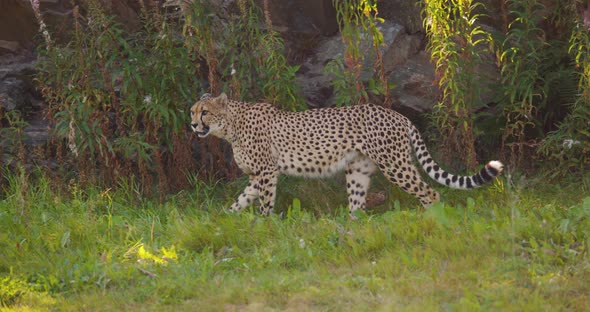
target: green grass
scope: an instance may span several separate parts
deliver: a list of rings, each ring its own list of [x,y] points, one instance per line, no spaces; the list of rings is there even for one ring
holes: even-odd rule
[[[46,179],[38,178],[29,184],[15,176],[9,177],[9,185],[0,202],[0,310],[112,311],[116,310],[257,311],[275,310],[388,311],[466,311],[489,310],[527,311],[590,310],[590,196],[590,174],[580,179],[550,183],[525,179],[515,185],[505,177],[490,187],[469,192],[439,189],[446,201],[424,212],[415,199],[395,189],[379,178],[373,188],[389,190],[387,202],[352,222],[342,205],[347,198],[339,179],[327,180],[281,179],[276,214],[266,219],[251,211],[235,215],[224,212],[245,183],[245,179],[228,184],[195,182],[192,190],[175,194],[162,203],[140,197],[132,183],[124,183],[115,191],[70,185],[65,192],[56,193]]]

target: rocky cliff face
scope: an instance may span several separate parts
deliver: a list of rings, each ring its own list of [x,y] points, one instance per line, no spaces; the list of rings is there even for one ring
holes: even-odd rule
[[[324,67],[329,61],[343,54],[344,47],[339,34],[335,11],[330,0],[268,0],[268,8],[274,28],[284,36],[289,53],[299,56],[292,60],[302,66],[298,73],[298,80],[310,105],[319,107],[331,105],[332,101],[332,89],[329,77],[324,74]],[[385,23],[379,26],[384,36],[385,45],[383,51],[385,71],[390,80],[396,86],[392,93],[394,98],[394,105],[398,107],[406,107],[419,112],[429,109],[435,101],[436,89],[433,85],[434,71],[424,51],[424,36],[417,2],[397,0],[380,0],[378,4],[379,16],[385,18]],[[0,4],[0,104],[6,112],[15,109],[24,112],[33,112],[42,107],[40,99],[35,92],[32,79],[35,73],[35,59],[34,46],[40,39],[37,33],[39,28],[32,10],[30,0],[2,0]],[[38,0],[45,20],[59,41],[68,38],[59,38],[60,34],[66,34],[72,20],[71,0]],[[130,31],[139,27],[139,0],[101,0]],[[237,5],[235,0],[212,0],[212,4],[228,10]],[[175,0],[144,0],[145,5],[174,5]],[[255,0],[261,6],[265,5],[263,0]]]

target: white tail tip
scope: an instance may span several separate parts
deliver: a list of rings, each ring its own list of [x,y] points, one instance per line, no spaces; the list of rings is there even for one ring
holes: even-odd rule
[[[504,165],[499,161],[492,160],[494,161],[490,161],[486,166],[486,167],[491,168],[497,171],[499,176],[500,172],[501,173],[504,167]]]

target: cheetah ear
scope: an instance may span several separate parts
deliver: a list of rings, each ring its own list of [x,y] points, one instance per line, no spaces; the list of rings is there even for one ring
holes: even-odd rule
[[[200,100],[204,100],[207,99],[212,98],[212,95],[209,93],[204,93],[200,98]]]
[[[217,97],[216,102],[221,105],[224,106],[227,104],[228,100],[228,98],[226,94],[224,93],[222,93]]]
[[[227,95],[225,93],[221,93],[218,98],[219,101],[226,102],[228,101]]]

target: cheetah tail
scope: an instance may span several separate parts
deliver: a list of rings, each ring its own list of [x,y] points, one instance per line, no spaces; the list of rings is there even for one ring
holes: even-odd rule
[[[460,176],[449,173],[439,167],[437,163],[432,158],[426,147],[420,134],[416,127],[410,123],[409,132],[411,143],[414,149],[417,160],[430,177],[439,183],[455,189],[465,189],[463,190],[479,187],[497,177],[503,171],[503,164],[499,161],[494,160],[489,162],[477,173],[471,176]]]

